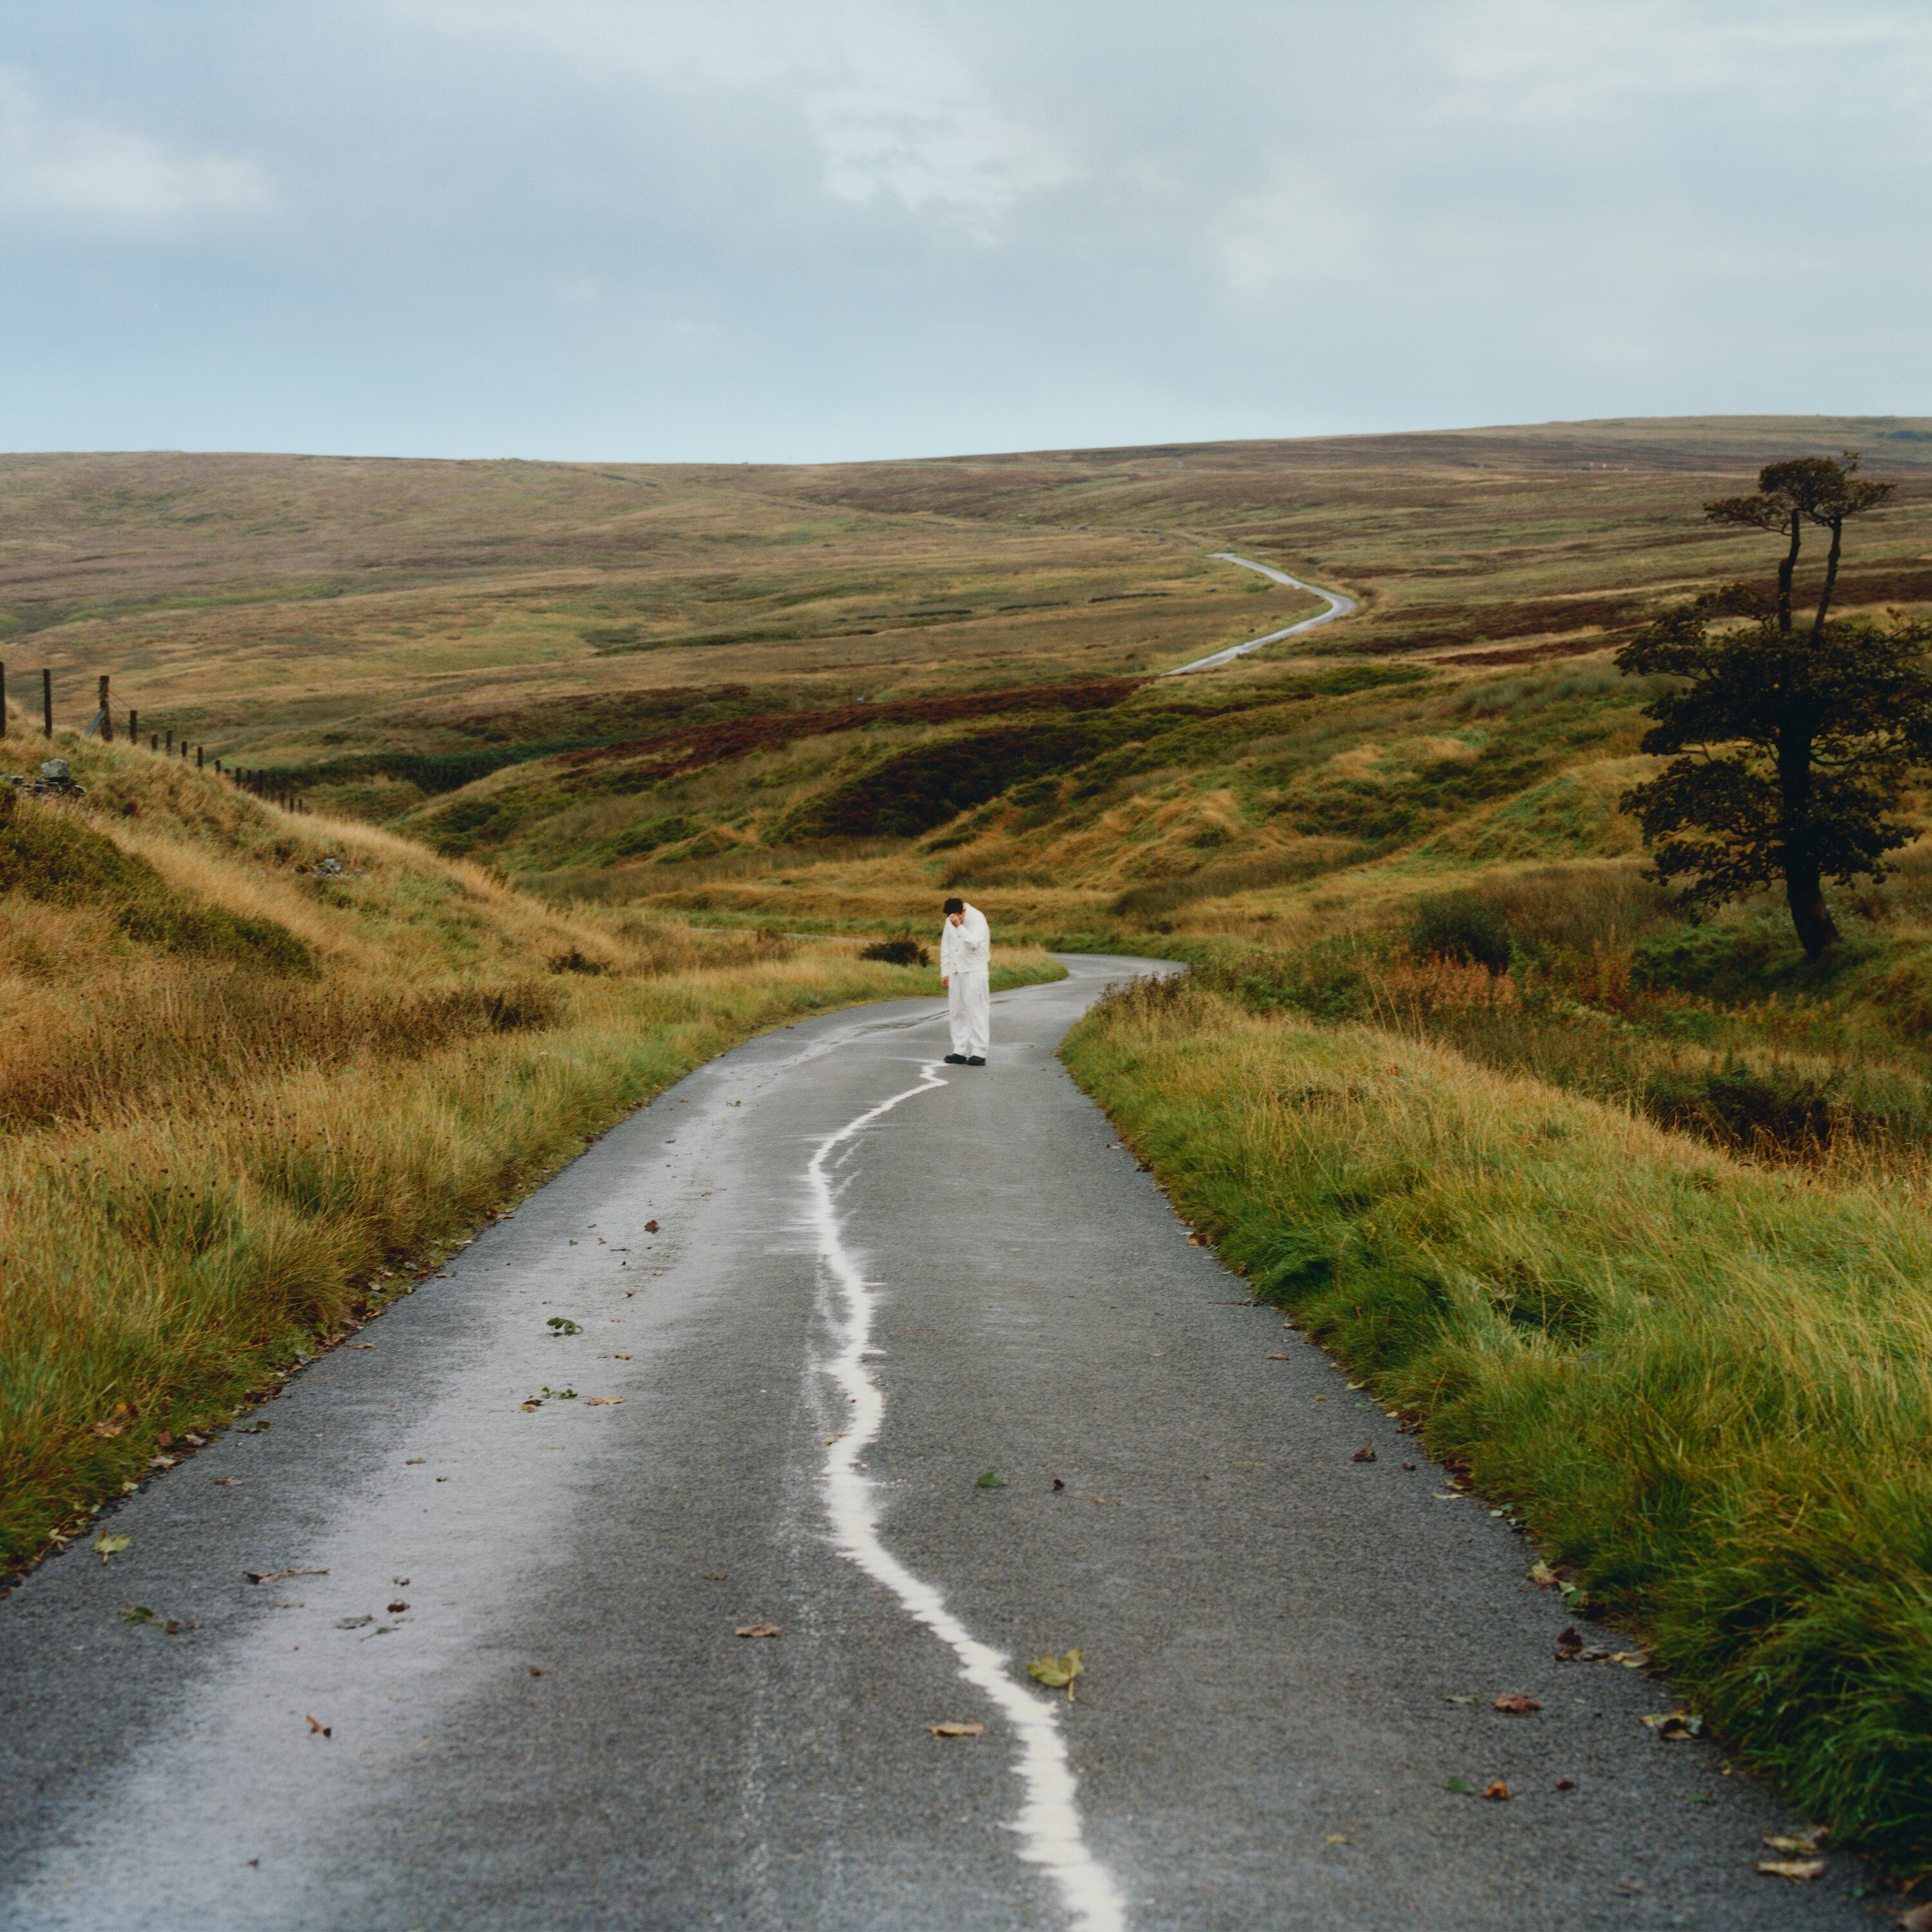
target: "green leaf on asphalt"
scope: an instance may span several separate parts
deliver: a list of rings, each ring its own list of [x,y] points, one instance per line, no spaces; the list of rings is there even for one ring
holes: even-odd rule
[[[977,1477],[976,1486],[983,1488],[992,1489],[1006,1486],[1006,1480],[992,1469]]]
[[[118,1612],[122,1620],[130,1624],[141,1624],[154,1621],[154,1613],[150,1607],[142,1604],[130,1606],[123,1606]]]
[[[1452,1775],[1442,1780],[1442,1787],[1447,1791],[1460,1795],[1474,1795],[1474,1787],[1468,1780],[1458,1775]]]
[[[1070,1702],[1073,1697],[1073,1681],[1084,1670],[1081,1650],[1072,1648],[1060,1658],[1049,1653],[1032,1660],[1028,1666],[1030,1676],[1042,1684],[1052,1688],[1066,1688]]]
[[[104,1564],[110,1557],[128,1547],[131,1538],[126,1535],[112,1536],[104,1532],[97,1537],[91,1546],[100,1556]]]
[[[581,1326],[573,1320],[560,1316],[548,1318],[547,1325],[554,1336],[573,1336],[583,1333]]]

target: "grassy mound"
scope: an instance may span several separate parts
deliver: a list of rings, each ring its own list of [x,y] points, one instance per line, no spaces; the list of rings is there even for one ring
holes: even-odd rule
[[[1846,1844],[1916,1871],[1932,1863],[1932,1232],[1920,1200],[1750,1169],[1625,1114],[1367,1028],[1261,1018],[1227,997],[1183,983],[1118,996],[1075,1030],[1064,1057],[1180,1205],[1263,1297],[1284,1305],[1390,1402],[1421,1417],[1431,1452],[1468,1464],[1485,1494],[1512,1505],[1603,1608],[1642,1628],[1682,1695]]]

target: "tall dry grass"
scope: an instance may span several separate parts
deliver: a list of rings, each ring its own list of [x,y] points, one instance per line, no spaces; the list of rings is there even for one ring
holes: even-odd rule
[[[1682,1694],[1845,1842],[1916,1870],[1932,1861],[1932,1220],[1889,1190],[1822,1185],[1801,1172],[1754,1170],[1617,1110],[1367,1027],[1262,1017],[1198,985],[1139,987],[1098,1010],[1069,1037],[1065,1058],[1177,1200],[1264,1297],[1284,1304],[1391,1402],[1420,1416],[1432,1451],[1468,1462],[1486,1494],[1515,1506],[1554,1556],[1575,1564],[1594,1598],[1645,1628]]]

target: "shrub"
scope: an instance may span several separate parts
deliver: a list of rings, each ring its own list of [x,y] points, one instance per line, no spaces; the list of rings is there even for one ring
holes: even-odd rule
[[[928,951],[910,938],[904,936],[877,940],[861,950],[860,958],[900,966],[926,968],[932,964]]]
[[[1482,965],[1495,975],[1508,970],[1515,950],[1509,926],[1496,909],[1473,894],[1464,892],[1424,899],[1417,904],[1408,935],[1408,948],[1417,958],[1439,958],[1460,964]]]

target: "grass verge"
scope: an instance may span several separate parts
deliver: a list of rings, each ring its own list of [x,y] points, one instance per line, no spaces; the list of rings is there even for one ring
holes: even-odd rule
[[[1874,1190],[1825,1188],[1799,1173],[1756,1172],[1615,1109],[1365,1028],[1257,1016],[1229,998],[1180,981],[1113,995],[1070,1034],[1062,1056],[1174,1198],[1263,1298],[1286,1306],[1389,1402],[1420,1416],[1430,1452],[1468,1465],[1484,1492],[1514,1508],[1556,1559],[1573,1564],[1594,1602],[1645,1630],[1676,1685],[1748,1763],[1772,1775],[1844,1844],[1912,1872],[1932,1864],[1932,1228],[1918,1210]]]

